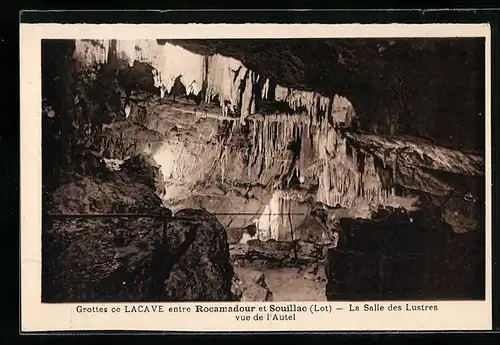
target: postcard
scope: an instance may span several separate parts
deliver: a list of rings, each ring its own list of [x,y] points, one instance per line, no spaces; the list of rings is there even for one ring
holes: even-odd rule
[[[491,27],[486,24],[181,24],[21,24],[20,30],[21,144],[21,331],[168,331],[172,332],[492,330],[491,247]]]

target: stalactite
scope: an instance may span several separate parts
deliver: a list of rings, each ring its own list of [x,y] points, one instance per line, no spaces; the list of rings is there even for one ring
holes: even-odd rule
[[[136,42],[134,41],[127,41],[129,40],[123,41],[117,40],[116,48],[117,52],[117,57],[122,60],[127,62],[130,67],[132,67],[136,58]]]
[[[241,104],[240,119],[241,123],[245,123],[245,119],[252,113],[254,113],[254,109],[255,103],[253,98],[253,94],[254,90],[253,91],[254,84],[252,83],[252,79],[253,72],[249,71],[244,78],[245,82],[244,91],[241,97]]]
[[[154,84],[159,90],[162,97],[171,91],[177,78],[180,78],[181,83],[185,86],[188,93],[198,94],[206,86],[205,101],[209,102],[217,95],[225,116],[230,112],[234,114],[236,107],[240,106],[241,111],[239,115],[242,122],[255,111],[255,86],[260,77],[248,69],[238,60],[218,54],[208,56],[198,55],[173,44],[167,43],[161,45],[155,40],[116,40],[116,55],[132,67],[135,60],[147,63],[154,67],[153,74]],[[318,112],[327,113],[331,99],[313,92],[296,90],[278,85],[274,89],[273,95],[276,100],[287,102],[292,109],[298,110],[304,108],[312,119],[318,116]],[[105,63],[110,46],[109,40],[92,41],[84,40],[77,40],[75,54],[84,64]],[[259,91],[263,99],[268,99],[272,82],[267,78]],[[241,89],[245,89],[243,93],[239,93]]]
[[[253,166],[260,167],[265,170],[275,167],[281,171],[279,176],[285,177],[285,175],[290,174],[290,163],[282,158],[286,152],[290,153],[290,145],[300,140],[301,131],[299,132],[297,123],[298,119],[296,117],[282,118],[278,121],[271,116],[264,116],[260,119],[251,119],[249,139],[251,143],[248,153],[248,158],[249,166],[247,167],[249,176],[251,171],[256,172]]]
[[[397,160],[397,152],[394,152],[394,154],[392,158],[392,180],[394,181],[396,178]]]
[[[103,64],[107,62],[108,53],[109,49],[109,40],[75,40],[75,49],[73,54],[73,58],[77,59],[82,65],[87,66],[91,66],[97,64]]]
[[[262,99],[268,99],[269,86],[269,82],[270,82],[268,78],[267,78],[263,86],[261,91]]]
[[[348,106],[343,106],[335,103],[343,99],[336,96],[332,105],[329,99],[316,94],[311,96],[304,93],[290,92],[289,99],[294,99],[294,105],[300,104],[309,109],[312,120],[307,129],[313,139],[312,148],[319,161],[320,166],[311,170],[308,177],[319,181],[317,200],[331,206],[338,204],[344,207],[350,207],[357,203],[372,201],[376,203],[381,202],[386,198],[382,181],[378,173],[373,167],[373,159],[367,156],[359,157],[356,148],[350,147],[345,138],[339,136],[334,128],[336,123],[345,123],[353,120],[347,117],[353,113]],[[307,136],[302,135],[301,158],[300,170],[305,171],[308,167],[306,157],[311,155],[307,142]],[[371,164],[371,168],[360,168]],[[333,108],[333,114],[328,114]],[[365,160],[360,165],[360,160]],[[299,172],[302,176],[305,172]]]
[[[208,57],[193,53],[179,46],[167,43],[160,45],[154,40],[116,40],[116,53],[118,58],[132,67],[135,61],[147,63],[153,67],[153,78],[154,84],[159,90],[160,97],[164,97],[166,93],[170,93],[177,79],[183,84],[188,94],[198,95],[202,89],[206,87],[205,102],[211,102],[217,95],[224,115],[234,114],[237,107],[241,109],[240,117],[242,122],[251,114],[255,113],[255,81],[259,79],[258,75],[250,71],[238,60],[217,54]],[[74,55],[84,66],[106,63],[109,50],[109,40],[92,41],[84,40],[76,40],[76,47]],[[263,89],[258,91],[267,97],[270,83],[267,79]],[[243,93],[239,93],[241,89],[245,89]]]
[[[204,65],[203,56],[195,54],[175,45],[165,44],[162,51],[163,59],[162,63],[160,62],[159,68],[166,91],[170,93],[176,79],[180,77],[180,82],[186,87],[187,91],[197,95],[201,90],[204,78]]]
[[[241,79],[243,79],[247,72],[245,67],[237,60],[217,54],[216,54],[208,58],[208,66],[207,84],[206,97],[205,101],[210,102],[217,94],[219,97],[220,105],[223,109],[227,105],[232,112],[233,112],[239,98],[239,88]]]

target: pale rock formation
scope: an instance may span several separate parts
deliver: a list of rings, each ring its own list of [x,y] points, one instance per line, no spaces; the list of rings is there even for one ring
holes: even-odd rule
[[[205,99],[209,103],[217,94],[219,97],[220,105],[223,110],[223,115],[228,117],[228,110],[234,113],[235,111],[235,107],[239,102],[239,88],[240,84],[246,77],[247,69],[238,61],[232,58],[225,57],[216,53],[215,55],[209,57],[208,61],[207,89]]]
[[[289,89],[280,85],[277,85],[275,89],[275,98],[277,101],[284,100],[286,99],[289,93]]]
[[[159,90],[162,99],[166,93],[170,93],[178,77],[186,89],[186,93],[197,95],[202,91],[203,84],[206,84],[205,100],[209,102],[218,96],[224,116],[228,116],[229,112],[234,113],[237,106],[241,108],[239,113],[242,123],[248,115],[254,112],[255,107],[254,98],[254,85],[253,80],[258,80],[258,75],[250,71],[238,60],[217,54],[207,57],[194,53],[175,45],[167,43],[161,45],[153,40],[117,40],[116,45],[116,56],[123,61],[128,62],[129,66],[133,66],[134,61],[138,61],[148,63],[154,68],[152,77],[155,85]],[[107,62],[108,53],[110,48],[110,42],[105,40],[98,41],[98,45],[84,40],[77,40],[74,57],[84,65],[101,64]],[[239,92],[244,87],[244,93]]]
[[[112,159],[104,158],[103,159],[108,169],[114,171],[120,171],[121,169],[121,167],[125,161],[125,160],[116,159],[110,158]]]
[[[258,230],[257,238],[262,241],[266,241],[270,239],[278,241],[283,241],[289,239],[291,234],[293,235],[293,229],[298,227],[304,220],[308,210],[307,206],[298,204],[299,196],[294,193],[289,193],[279,190],[273,193],[273,196],[259,218],[255,220],[255,224]]]
[[[75,49],[73,57],[74,58],[79,61],[85,66],[91,66],[97,64],[103,64],[107,62],[109,47],[109,40],[75,40]]]
[[[127,119],[129,115],[130,117],[131,107],[130,105],[126,105],[125,110],[124,108],[126,117]]]

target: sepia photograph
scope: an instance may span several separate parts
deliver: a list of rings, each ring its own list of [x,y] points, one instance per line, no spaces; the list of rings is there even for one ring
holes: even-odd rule
[[[171,302],[443,301],[485,300],[485,210],[485,37],[413,37],[242,39],[100,39],[45,39],[41,40],[42,130],[42,303]]]

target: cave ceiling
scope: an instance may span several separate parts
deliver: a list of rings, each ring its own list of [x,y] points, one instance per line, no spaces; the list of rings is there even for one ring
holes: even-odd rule
[[[298,39],[198,40],[157,40],[161,44],[167,42],[181,46],[186,49],[199,54],[210,55],[218,53],[240,60],[249,68],[273,80],[282,85],[299,89],[319,92],[327,96],[345,93],[353,87],[366,87],[377,82],[380,89],[386,89],[393,81],[385,78],[399,74],[400,76],[424,74],[433,68],[440,67],[443,73],[462,67],[456,73],[468,72],[477,73],[477,64],[485,60],[482,51],[485,41],[474,39],[400,39],[361,39]]]
[[[399,120],[399,134],[422,136],[432,139],[436,144],[451,148],[480,151],[484,144],[484,123],[484,40],[476,38],[461,38],[457,39],[443,38],[430,39],[426,38],[407,38],[357,39],[310,39],[214,40],[157,40],[161,44],[167,42],[178,45],[197,54],[209,55],[217,53],[238,59],[249,68],[283,86],[320,93],[326,96],[339,95],[346,97],[352,102],[361,119],[365,130],[384,134],[385,119],[393,117]],[[451,135],[442,136],[443,129],[449,131]],[[464,143],[464,137],[473,138]]]

